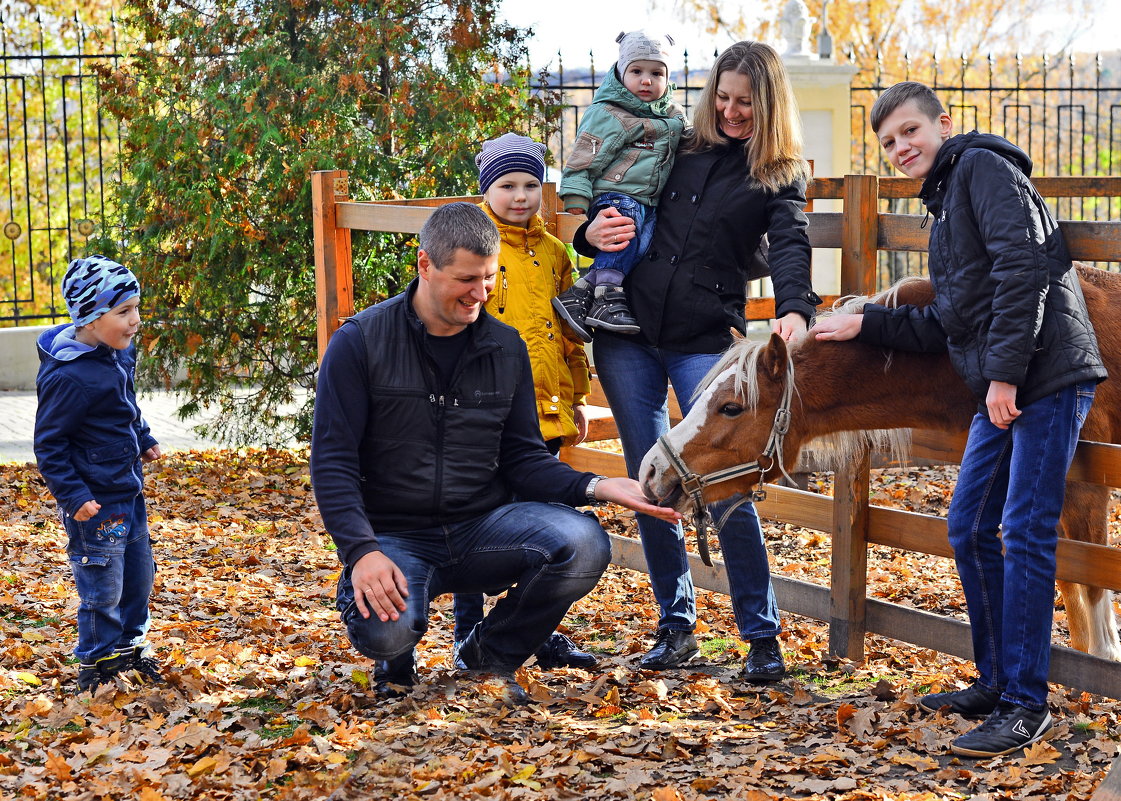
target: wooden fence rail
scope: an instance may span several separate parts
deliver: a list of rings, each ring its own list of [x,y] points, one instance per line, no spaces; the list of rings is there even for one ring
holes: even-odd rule
[[[870,505],[870,457],[866,453],[836,471],[833,497],[768,484],[768,499],[757,506],[764,517],[829,533],[832,539],[831,586],[773,576],[778,603],[786,611],[829,622],[829,651],[851,659],[863,659],[865,634],[872,632],[959,657],[972,658],[967,623],[867,597],[867,548],[880,545],[937,556],[952,557],[944,519]],[[809,236],[812,247],[841,250],[840,286],[846,294],[874,293],[878,251],[925,251],[929,235],[920,215],[880,213],[880,199],[916,197],[920,184],[913,179],[851,175],[840,178],[817,178],[810,187],[810,199],[842,199],[844,212],[809,212]],[[478,201],[477,196],[358,203],[349,199],[345,170],[313,173],[313,203],[319,354],[340,323],[355,312],[350,237],[351,229],[416,233],[434,207],[456,200]],[[1121,664],[1058,646],[1052,647],[1051,681],[1113,698],[1121,698]],[[1062,579],[1121,591],[1121,549],[1063,540],[1058,549],[1058,576]],[[1073,258],[1090,261],[1121,261],[1121,222],[1060,222]],[[1087,482],[1121,487],[1121,446],[1081,442],[1069,476]],[[1059,177],[1034,179],[1042,194],[1051,197],[1097,197],[1121,195],[1121,177]],[[916,430],[911,453],[918,458],[959,461],[965,436]],[[611,475],[626,475],[621,455],[583,446],[562,448],[561,457],[576,468]],[[542,213],[549,231],[568,242],[583,219],[559,211],[554,184],[544,185]],[[647,570],[639,542],[613,535],[613,562],[634,570]],[[718,560],[709,568],[690,555],[691,567],[697,586],[728,593],[726,574]],[[590,441],[616,438],[616,430],[597,382],[589,402],[602,408],[592,421]],[[769,319],[775,310],[771,298],[752,298],[747,303],[747,319]],[[670,418],[681,417],[674,403]]]

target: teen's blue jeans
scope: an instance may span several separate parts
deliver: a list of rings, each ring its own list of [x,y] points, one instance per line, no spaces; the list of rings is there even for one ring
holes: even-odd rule
[[[688,413],[695,388],[720,355],[684,353],[649,346],[632,338],[606,334],[597,335],[593,350],[595,369],[608,399],[620,434],[629,475],[635,478],[644,455],[668,429],[667,384],[672,383],[683,413]],[[732,596],[733,608],[740,635],[744,640],[777,635],[780,631],[779,613],[770,579],[768,556],[757,514],[749,502],[732,515],[719,536]],[[652,589],[660,610],[659,629],[690,631],[696,627],[695,592],[687,562],[683,527],[643,515],[637,515],[638,527],[649,570]],[[712,506],[714,517],[719,518],[723,504]]]
[[[68,555],[80,602],[77,614],[78,642],[74,655],[83,663],[90,664],[117,651],[143,645],[150,622],[149,602],[155,571],[144,498],[138,495],[125,501],[104,501],[97,515],[87,521],[77,521],[67,515],[62,518],[68,537]]]
[[[589,212],[589,219],[593,218],[602,208],[613,207],[623,215],[632,219],[636,228],[635,236],[627,247],[620,251],[612,252],[598,252],[591,265],[586,279],[593,287],[602,284],[620,285],[623,279],[645,255],[652,240],[656,219],[656,207],[642,204],[627,195],[614,192],[608,192],[597,196],[593,199]],[[612,271],[604,273],[600,271]]]
[[[948,517],[948,531],[967,605],[979,684],[1002,692],[1002,699],[1037,711],[1046,705],[1055,587],[1057,529],[1065,492],[1065,480],[1083,423],[1094,400],[1094,383],[1087,382],[1062,389],[1021,409],[1021,414],[1006,430],[995,427],[985,414],[977,414],[972,423]]]
[[[594,515],[584,514],[562,504],[521,502],[504,505],[482,516],[456,524],[405,532],[378,533],[382,550],[405,575],[408,585],[407,608],[396,621],[381,622],[375,614],[363,619],[356,606],[349,569],[343,572],[338,583],[337,604],[354,648],[374,660],[394,660],[411,652],[428,628],[430,599],[449,592],[498,594],[507,591],[474,631],[488,668],[506,670],[518,667],[551,635],[572,604],[590,592],[610,562],[610,541]]]

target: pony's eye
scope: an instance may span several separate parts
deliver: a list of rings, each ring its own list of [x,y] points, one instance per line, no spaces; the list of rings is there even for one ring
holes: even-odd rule
[[[735,417],[739,415],[744,411],[744,407],[735,403],[727,403],[719,408],[720,415],[721,414],[728,417]]]

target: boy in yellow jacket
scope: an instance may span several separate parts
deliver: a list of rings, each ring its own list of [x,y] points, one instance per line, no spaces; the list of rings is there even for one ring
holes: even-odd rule
[[[545,146],[525,136],[509,133],[484,143],[475,160],[479,171],[483,208],[497,226],[502,241],[499,259],[499,273],[495,288],[485,306],[488,313],[518,330],[527,347],[532,367],[541,432],[548,450],[556,456],[562,444],[577,444],[587,436],[587,423],[583,410],[591,384],[588,363],[583,344],[561,321],[552,304],[553,298],[573,285],[574,269],[564,244],[546,231],[539,213],[545,166]],[[595,667],[595,657],[578,649],[571,639],[557,632],[536,653],[538,664],[545,669],[558,666]],[[483,596],[458,594],[455,599],[455,639],[457,648],[482,618]]]

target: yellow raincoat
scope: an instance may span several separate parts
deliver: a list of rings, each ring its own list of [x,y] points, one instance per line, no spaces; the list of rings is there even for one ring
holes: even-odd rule
[[[552,298],[571,287],[574,281],[574,270],[564,243],[546,231],[541,215],[535,215],[526,229],[500,222],[484,201],[482,207],[496,224],[502,240],[497,281],[493,292],[485,305],[489,314],[517,329],[526,343],[534,377],[538,415],[543,438],[547,441],[561,436],[569,444],[577,433],[571,409],[575,405],[583,405],[590,388],[589,366],[582,341],[563,324],[551,304]]]

